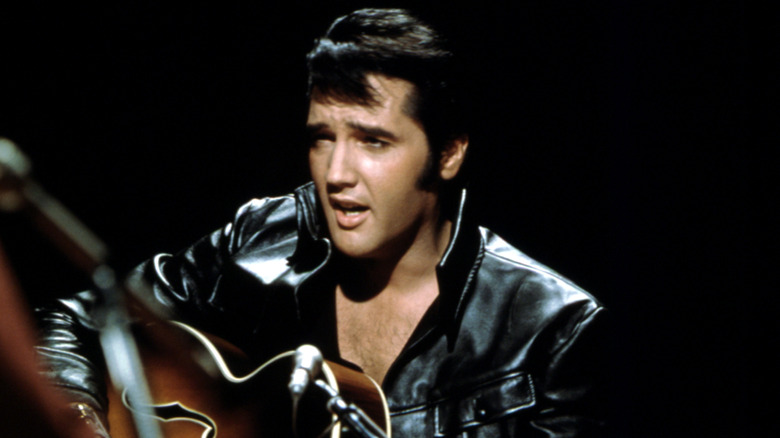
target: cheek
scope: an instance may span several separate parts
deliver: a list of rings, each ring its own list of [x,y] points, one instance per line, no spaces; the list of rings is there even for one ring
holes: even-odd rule
[[[314,182],[316,192],[323,205],[327,204],[326,199],[327,195],[326,190],[326,185],[325,181],[326,169],[320,156],[311,152],[309,154],[309,168],[311,180]]]
[[[374,174],[372,192],[381,199],[389,212],[394,215],[400,215],[413,210],[417,210],[426,197],[426,192],[420,189],[418,182],[424,167],[414,164],[402,163],[391,166],[378,167],[373,170]]]
[[[379,166],[376,170],[377,174],[381,173],[383,176],[382,180],[387,188],[392,192],[396,192],[400,196],[404,195],[400,192],[418,191],[420,185],[419,183],[426,171],[428,164],[428,155],[423,153],[416,153],[414,154],[408,154],[393,162],[383,166]]]
[[[324,174],[324,170],[323,161],[321,155],[315,153],[315,151],[311,150],[308,157],[310,174],[311,178],[316,182],[321,179]]]

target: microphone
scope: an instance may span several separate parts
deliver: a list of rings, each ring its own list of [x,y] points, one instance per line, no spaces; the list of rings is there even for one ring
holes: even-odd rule
[[[296,403],[308,386],[313,377],[320,373],[322,365],[323,359],[321,352],[316,347],[307,344],[301,346],[295,350],[293,371],[288,386],[291,396]]]
[[[29,159],[17,148],[15,144],[6,138],[0,137],[0,210],[5,211],[14,211],[22,208],[23,199],[18,192],[23,180],[27,177],[30,172],[31,167]]]
[[[8,139],[0,137],[0,211],[9,211],[26,210],[32,217],[40,229],[52,239],[54,243],[70,257],[75,264],[90,274],[107,259],[108,252],[104,243],[98,238],[58,201],[45,192],[41,186],[30,177],[31,167],[29,159]]]
[[[124,389],[133,409],[132,417],[138,436],[145,438],[162,438],[159,425],[153,419],[151,398],[143,372],[137,347],[127,324],[128,319],[122,298],[122,291],[117,287],[112,269],[105,264],[108,254],[106,245],[59,202],[48,194],[37,182],[30,177],[31,169],[30,161],[10,140],[0,137],[0,211],[14,211],[23,210],[30,215],[40,230],[44,233],[80,268],[91,276],[93,282],[102,293],[103,299],[98,315],[101,325],[99,338],[110,376],[115,387]]]

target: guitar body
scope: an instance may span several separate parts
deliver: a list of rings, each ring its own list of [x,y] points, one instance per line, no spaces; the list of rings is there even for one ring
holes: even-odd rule
[[[174,322],[164,328],[146,329],[137,336],[145,372],[150,389],[154,415],[159,422],[165,438],[228,438],[293,437],[292,401],[287,386],[293,365],[293,351],[282,353],[258,367],[251,367],[245,355],[229,343],[202,333],[184,324]],[[323,365],[322,379],[338,390],[344,399],[359,406],[390,436],[387,404],[378,385],[363,373],[326,361]],[[337,419],[326,410],[327,394],[311,384],[299,402],[296,426],[299,438],[325,436],[333,438],[341,437],[339,424],[328,433],[321,435]],[[132,408],[122,395],[115,391],[109,391],[109,416],[110,433],[113,438],[136,438],[132,423]]]

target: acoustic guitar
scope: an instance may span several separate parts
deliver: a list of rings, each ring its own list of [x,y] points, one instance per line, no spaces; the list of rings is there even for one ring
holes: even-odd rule
[[[239,349],[223,340],[203,333],[185,324],[171,321],[169,328],[160,331],[158,324],[147,326],[136,335],[152,399],[151,413],[160,424],[164,438],[220,438],[293,437],[295,430],[298,437],[323,437],[338,438],[345,435],[336,417],[326,410],[327,394],[313,384],[304,393],[298,405],[295,426],[291,397],[287,388],[293,365],[293,351],[279,354],[258,367],[252,367],[247,358]],[[358,406],[390,437],[389,412],[385,398],[378,384],[365,374],[326,360],[320,377],[340,393],[345,400]],[[135,438],[132,422],[132,407],[121,393],[109,391],[109,418],[110,435],[114,438]]]

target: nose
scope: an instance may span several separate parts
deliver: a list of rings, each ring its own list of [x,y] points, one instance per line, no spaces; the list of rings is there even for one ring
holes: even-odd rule
[[[349,144],[345,142],[337,142],[332,150],[329,161],[326,176],[326,181],[329,191],[338,191],[345,188],[354,187],[357,183],[357,175],[353,160],[353,155],[350,150]]]

